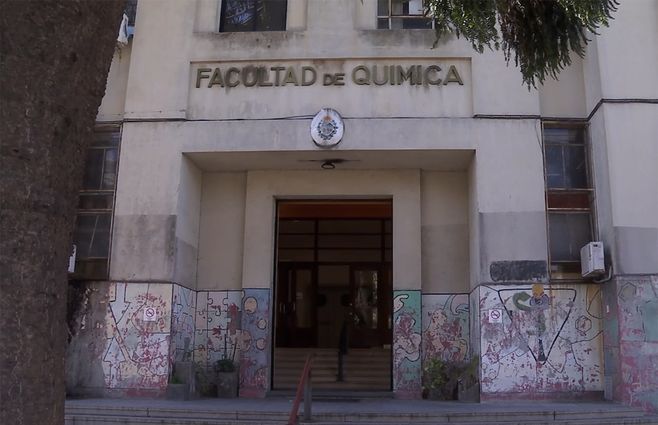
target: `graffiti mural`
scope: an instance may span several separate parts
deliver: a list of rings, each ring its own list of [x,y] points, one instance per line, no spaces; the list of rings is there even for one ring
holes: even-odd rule
[[[248,397],[263,397],[268,387],[269,377],[270,329],[270,289],[245,289],[243,293],[242,306],[242,345],[240,361],[240,395]]]
[[[645,277],[621,278],[617,279],[619,318],[619,343],[621,382],[620,388],[622,401],[641,407],[649,411],[658,411],[658,344],[658,276]]]
[[[106,388],[115,389],[152,389],[161,390],[165,388],[168,380],[171,313],[171,302],[172,286],[167,284],[141,284],[111,283],[109,289],[109,294],[105,327],[106,344],[102,359],[102,365]]]
[[[421,386],[421,363],[420,359],[421,343],[421,296],[419,290],[407,290],[403,291],[394,291],[393,312],[393,386],[397,397],[408,398],[420,398]]]
[[[196,292],[188,288],[178,285],[173,285],[172,306],[171,343],[171,362],[191,361],[194,347],[195,329],[196,301]]]
[[[232,358],[237,362],[239,355],[241,320],[240,309],[241,305],[242,291],[231,290],[233,291],[198,291],[197,296],[196,320],[194,342],[194,361],[209,368],[217,361],[224,358]]]
[[[484,286],[480,288],[480,308],[482,372],[482,389],[484,393],[522,392],[531,393],[575,391],[603,391],[602,331],[600,305],[600,291],[598,286],[584,284],[580,285],[545,286],[541,284],[535,284],[530,287],[490,287]]]
[[[429,359],[436,358],[448,363],[461,362],[468,360],[470,335],[469,325],[469,294],[452,294],[448,295],[426,294],[422,296],[422,353],[424,361]]]

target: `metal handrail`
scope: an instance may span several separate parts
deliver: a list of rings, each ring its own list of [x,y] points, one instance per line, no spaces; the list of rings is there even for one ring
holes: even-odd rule
[[[299,406],[303,394],[304,402],[304,421],[311,421],[311,401],[312,397],[311,384],[311,375],[312,361],[315,354],[312,353],[308,355],[297,387],[295,399],[288,420],[288,425],[296,425],[297,423]]]

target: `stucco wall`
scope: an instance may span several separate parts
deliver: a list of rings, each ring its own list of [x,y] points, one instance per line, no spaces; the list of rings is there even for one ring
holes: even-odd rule
[[[107,79],[105,94],[100,105],[96,119],[100,122],[113,121],[119,121],[123,119],[124,113],[127,83],[129,74],[131,59],[131,42],[127,46],[116,48],[111,64]]]
[[[592,285],[549,285],[535,284],[531,286],[484,286],[480,288],[479,301],[480,307],[481,381],[483,394],[492,397],[513,395],[520,397],[540,398],[570,391],[575,397],[580,393],[603,391],[603,361],[600,287]]]
[[[421,206],[422,268],[422,289],[424,293],[445,293],[466,292],[469,287],[469,274],[468,195],[467,177],[465,172],[426,172],[421,172]]]
[[[242,265],[246,180],[246,173],[203,173],[203,189],[201,209],[198,269],[198,288],[205,290],[226,290],[242,288]]]
[[[479,282],[547,281],[547,245],[543,171],[543,153],[538,119],[495,122],[496,135],[476,134],[477,147],[475,161],[476,173],[475,188],[477,199],[477,230],[479,241],[479,253],[472,253],[471,257],[479,254]]]
[[[604,307],[603,319],[605,326],[604,340],[605,354],[605,374],[607,385],[608,398],[644,408],[654,412],[658,411],[658,376],[655,372],[658,367],[658,294],[658,276],[620,276],[605,284],[603,301]]]
[[[108,282],[94,282],[77,289],[81,291],[81,305],[70,321],[72,335],[67,354],[67,393],[74,395],[110,396],[125,395],[160,396],[164,394],[168,382],[170,367],[170,356],[175,352],[170,345],[172,318],[172,284],[159,284]],[[145,311],[146,307],[155,309],[153,320],[146,320]]]
[[[658,169],[655,165],[658,160],[658,121],[654,118],[658,112],[658,104],[615,104],[602,106],[605,116],[606,137],[609,169],[610,193],[612,204],[612,222],[614,229],[616,242],[615,251],[615,269],[619,274],[644,273],[658,273],[658,202]]]
[[[270,288],[273,274],[275,198],[281,199],[320,196],[338,199],[354,197],[370,197],[393,198],[393,287],[397,289],[410,288],[421,289],[421,283],[420,171],[333,171],[329,173],[322,171],[253,171],[248,173],[247,180],[243,268],[243,287],[260,288]]]

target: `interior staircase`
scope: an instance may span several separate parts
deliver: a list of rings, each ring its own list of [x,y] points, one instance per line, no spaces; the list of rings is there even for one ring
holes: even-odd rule
[[[315,353],[312,369],[312,385],[314,390],[391,391],[391,348],[350,349],[343,359],[343,382],[338,381],[338,349],[298,348],[276,348],[274,352],[274,369],[273,390],[294,390],[298,383],[301,372],[308,354]]]

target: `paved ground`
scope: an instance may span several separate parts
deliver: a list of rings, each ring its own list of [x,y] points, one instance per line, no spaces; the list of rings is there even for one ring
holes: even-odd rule
[[[572,412],[593,411],[608,412],[626,408],[618,403],[606,402],[513,401],[487,401],[480,403],[464,403],[448,401],[377,399],[366,400],[313,401],[313,413],[399,413],[446,413],[475,412],[479,413],[494,412],[526,412],[549,411]],[[94,407],[109,408],[146,409],[199,410],[225,412],[289,412],[292,405],[291,398],[280,398],[252,399],[203,399],[187,401],[177,401],[157,399],[71,399],[66,401],[67,407],[90,408]]]

